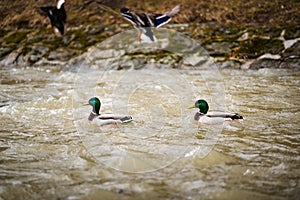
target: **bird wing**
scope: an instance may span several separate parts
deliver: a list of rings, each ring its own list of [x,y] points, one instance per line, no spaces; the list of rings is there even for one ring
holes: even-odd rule
[[[206,124],[215,124],[224,123],[222,122],[227,121],[226,118],[220,117],[210,117],[206,115],[203,116],[199,118],[199,122]]]
[[[176,6],[171,10],[165,13],[165,15],[170,16],[168,17],[173,17],[177,14],[179,13],[180,9],[180,4]]]
[[[97,118],[101,119],[102,120],[109,120],[110,119],[117,120],[128,117],[130,116],[123,115],[109,114],[100,114]]]
[[[154,14],[156,15],[152,15],[151,18],[154,22],[156,28],[158,28],[168,23],[172,19],[171,17],[164,14]]]
[[[163,14],[158,14],[152,15],[152,17],[155,21],[155,27],[159,28],[160,27],[168,23],[172,18],[173,17],[180,11],[180,5],[176,5],[178,6],[175,6],[172,10],[167,12]]]
[[[211,111],[213,112],[209,112],[205,115],[212,118],[218,118],[216,117],[225,118],[229,120],[233,120],[242,119],[244,118],[240,115],[236,113],[229,112],[215,111]]]
[[[132,117],[130,116],[121,115],[107,114],[102,114],[98,116],[94,120],[93,118],[92,123],[97,125],[100,126],[111,124],[123,123],[127,123],[132,121]]]

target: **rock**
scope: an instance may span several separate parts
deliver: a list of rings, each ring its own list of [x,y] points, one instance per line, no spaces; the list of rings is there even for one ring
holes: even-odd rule
[[[297,42],[292,46],[284,51],[283,56],[285,58],[293,58],[297,57],[300,58],[300,41]]]
[[[257,58],[265,53],[276,54],[277,54],[281,53],[284,49],[282,41],[278,39],[268,39],[259,37],[255,37],[257,38],[254,38],[247,40],[241,42],[235,53],[239,55],[239,57],[248,58]]]
[[[208,51],[209,55],[214,56],[212,57],[219,56],[225,56],[230,54],[231,53],[231,49],[232,47],[238,45],[234,42],[214,42],[210,44],[208,44],[204,46],[207,51]]]
[[[289,59],[285,59],[284,62],[281,63],[279,67],[282,68],[298,68],[299,70],[300,66],[300,58],[287,58]]]
[[[277,54],[275,55],[269,53],[265,53],[267,54],[264,54],[258,58],[258,60],[265,59],[272,59],[276,60],[281,59],[281,56]]]
[[[282,61],[281,60],[269,59],[258,59],[260,60],[256,60],[250,64],[250,69],[254,69],[267,68],[279,68],[280,65]]]
[[[4,66],[8,66],[12,65],[17,64],[17,60],[20,54],[18,52],[14,51],[12,52],[1,61],[0,64]]]
[[[286,30],[283,30],[281,33],[280,37],[277,39],[281,39],[279,40],[283,41],[284,47],[284,52],[287,48],[288,49],[293,46],[293,45],[299,41],[300,41],[300,38],[290,39],[286,40],[284,36],[285,36]]]
[[[120,51],[113,49],[109,49],[105,50],[99,49],[95,47],[93,47],[89,49],[87,53],[87,56],[93,60],[101,59],[105,59],[110,58],[117,57],[121,56],[125,54],[125,50],[118,50]]]
[[[14,50],[16,47],[15,45],[6,46],[2,46],[1,44],[0,51],[0,59],[3,58]]]
[[[300,36],[300,27],[299,23],[297,24],[292,24],[286,27],[285,31],[285,35],[284,35],[286,39],[292,39],[299,38]]]
[[[213,59],[209,56],[201,55],[193,54],[189,56],[186,56],[183,61],[183,65],[187,65],[187,66],[189,65],[194,66],[199,65],[199,66],[205,63],[209,60],[211,60]]]
[[[87,26],[85,32],[89,35],[94,35],[99,34],[104,31],[105,27],[104,25],[99,25],[95,26],[89,25],[91,26]]]
[[[36,62],[42,58],[42,56],[38,55],[28,55],[28,60],[30,63],[31,64],[35,63]]]
[[[70,59],[71,57],[75,55],[75,52],[68,49],[62,48],[60,48],[55,51],[50,52],[49,57],[48,55],[48,60],[53,60],[66,61]]]
[[[28,65],[28,55],[23,56],[25,55],[19,55],[17,61],[17,65],[20,66],[24,66]]]
[[[48,60],[45,58],[43,58],[38,61],[39,62],[34,63],[34,66],[43,66],[47,65],[54,66],[65,66],[66,64],[66,62],[57,60]]]
[[[219,62],[218,64],[219,68],[224,69],[240,69],[241,65],[242,64],[238,62],[233,60],[228,60],[230,61]]]
[[[22,53],[27,55],[27,59],[22,59],[23,61],[28,62],[30,63],[28,64],[33,64],[42,58],[45,57],[49,50],[50,49],[46,46],[42,46],[44,45],[40,44],[35,46],[29,47],[25,47],[28,48],[26,49],[31,48],[30,52],[26,54],[27,53]],[[25,51],[24,49],[23,51]]]
[[[33,48],[31,48],[34,53],[39,54],[43,56],[47,54],[49,50],[50,49],[46,46],[41,44],[37,45],[31,47]]]
[[[237,39],[237,41],[244,41],[249,39],[249,32],[245,32],[244,34]]]
[[[76,35],[75,34],[71,34],[70,36],[65,35],[62,39],[62,40],[64,44],[68,44],[76,38]]]
[[[85,59],[83,58],[85,57],[80,56],[78,57],[77,57],[70,59],[66,65],[65,64],[65,69],[69,71],[78,71],[78,69],[83,68],[88,68],[89,66],[89,65]]]
[[[293,39],[287,40],[283,42],[285,50],[291,47],[296,43],[299,41],[300,41],[300,38],[295,38],[297,39]]]
[[[242,64],[240,68],[244,70],[245,70],[249,69],[251,65],[254,61],[255,60],[250,60],[246,61],[246,62]]]

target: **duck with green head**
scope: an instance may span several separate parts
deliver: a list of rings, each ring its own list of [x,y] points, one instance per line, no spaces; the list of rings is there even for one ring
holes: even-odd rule
[[[243,117],[240,115],[236,113],[226,112],[222,112],[218,111],[214,112],[208,112],[209,108],[209,106],[207,102],[205,100],[201,99],[199,100],[197,100],[194,105],[193,105],[188,108],[199,108],[199,111],[195,114],[194,119],[202,123],[209,124],[214,124],[221,123],[225,121],[238,121],[243,120]]]
[[[100,101],[97,97],[93,97],[85,104],[83,105],[91,105],[92,107],[92,111],[89,116],[88,119],[90,121],[94,124],[101,126],[110,124],[127,123],[132,121],[132,117],[130,116],[122,115],[108,114],[100,113],[101,102]]]

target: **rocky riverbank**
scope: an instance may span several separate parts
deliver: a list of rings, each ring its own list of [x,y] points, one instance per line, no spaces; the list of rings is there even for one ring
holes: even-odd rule
[[[183,34],[200,42],[220,68],[252,69],[267,68],[300,68],[300,31],[299,14],[292,5],[300,7],[300,3],[290,0],[284,4],[276,1],[263,3],[254,0],[245,5],[237,4],[235,8],[233,0],[226,7],[223,1],[183,1],[182,11],[166,28]],[[154,4],[156,0],[147,2],[145,7],[138,6],[132,1],[115,3],[107,1],[67,1],[66,6],[68,14],[68,26],[66,36],[58,37],[54,35],[52,29],[45,29],[48,20],[38,14],[35,9],[30,9],[30,5],[40,6],[45,4],[50,5],[44,1],[29,1],[25,4],[20,4],[19,0],[9,4],[10,0],[4,0],[1,5],[2,16],[4,20],[1,24],[0,39],[1,46],[0,51],[0,66],[26,66],[59,65],[63,68],[80,62],[74,62],[85,56],[86,52],[99,51],[104,49],[97,49],[97,44],[119,33],[132,29],[131,25],[127,24],[118,14],[118,8],[126,5],[151,12],[157,9],[164,11],[179,2],[166,2],[159,6]],[[147,64],[157,62],[165,64],[169,63],[171,67],[181,67],[175,63],[181,62],[179,57],[163,51],[156,51],[150,54],[142,51],[134,54],[126,53],[125,60],[130,60],[134,63],[139,61]],[[115,56],[119,54],[113,45],[110,49],[104,50]],[[115,68],[128,68],[129,64],[125,64]],[[189,8],[187,4],[194,4],[193,8]],[[238,7],[245,15],[238,13]],[[285,8],[278,11],[278,6]],[[9,11],[13,11],[14,17]],[[3,7],[8,5],[7,10]],[[23,10],[19,10],[23,5]],[[281,14],[281,16],[274,15]]]

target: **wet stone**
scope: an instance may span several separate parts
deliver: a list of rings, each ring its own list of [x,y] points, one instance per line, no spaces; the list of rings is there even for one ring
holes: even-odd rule
[[[229,55],[231,52],[231,48],[236,45],[235,44],[230,42],[213,42],[213,43],[205,45],[206,50],[208,51],[209,55],[214,56],[222,56]]]
[[[3,57],[4,57],[9,54],[9,53],[13,51],[14,48],[6,47],[0,47],[0,58]]]
[[[76,52],[65,49],[57,49],[59,50],[50,52],[49,57],[48,55],[48,60],[53,60],[66,61],[70,59],[70,58],[76,54],[74,53]]]
[[[290,57],[296,57],[300,58],[300,41],[297,42],[292,46],[284,51],[283,56],[283,57],[287,58]]]
[[[19,55],[19,53],[15,51],[13,52],[12,52],[1,61],[0,64],[4,66],[9,66],[14,64],[18,64],[16,62]]]
[[[259,59],[261,60],[256,60],[252,63],[250,65],[250,69],[254,69],[267,68],[279,68],[280,65],[282,61],[281,60],[269,59]]]
[[[281,63],[279,67],[282,68],[298,68],[299,70],[300,66],[300,58],[287,58],[289,59],[285,59],[284,62]]]
[[[239,55],[243,57],[250,58],[256,58],[264,54],[264,53],[277,54],[283,51],[284,49],[284,47],[282,41],[277,39],[268,39],[262,38],[256,37],[258,38],[254,38],[247,40],[241,42],[237,51],[235,52]]]
[[[241,67],[241,63],[236,61],[230,60],[229,61],[219,62],[217,63],[219,67],[219,68],[224,69],[239,69]]]

